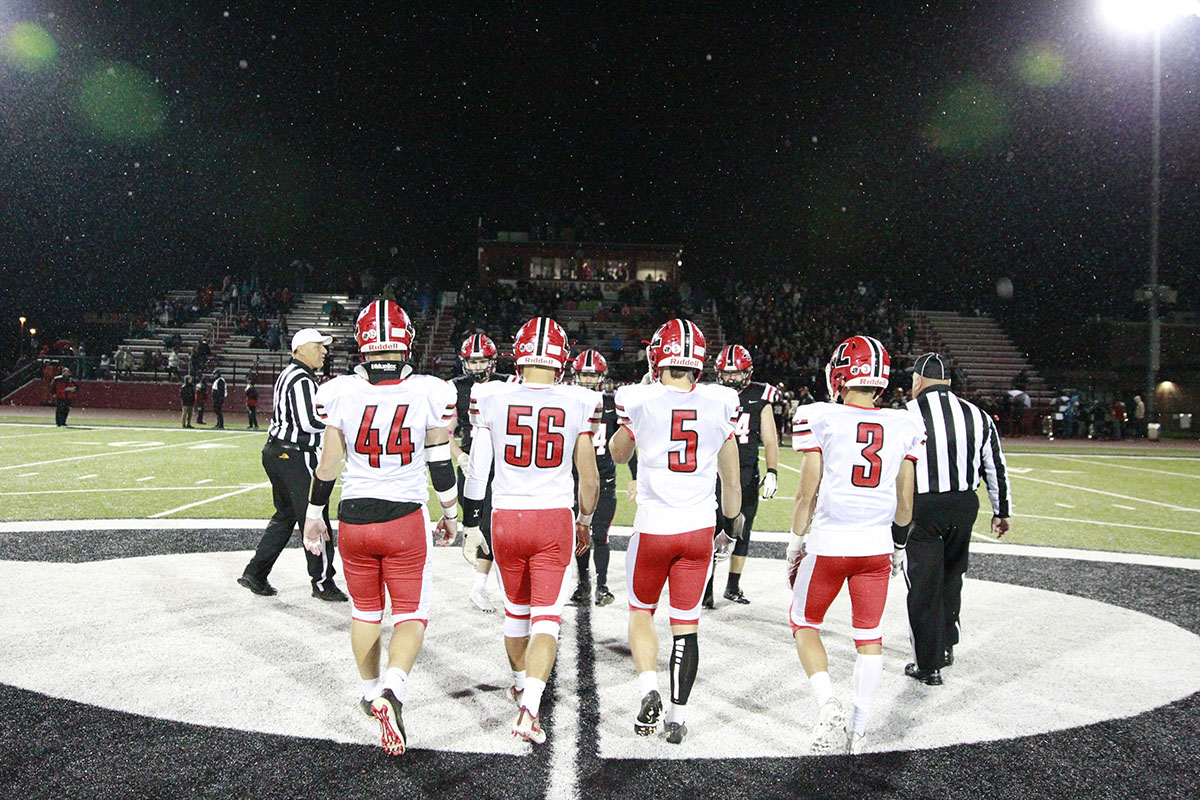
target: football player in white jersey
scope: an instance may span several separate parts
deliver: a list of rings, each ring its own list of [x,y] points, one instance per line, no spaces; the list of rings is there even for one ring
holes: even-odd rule
[[[351,645],[363,685],[362,710],[380,723],[382,748],[391,755],[402,755],[408,743],[401,714],[408,676],[421,649],[428,620],[433,545],[426,505],[428,498],[427,467],[442,507],[439,544],[450,544],[456,535],[457,493],[449,445],[449,429],[455,414],[455,391],[447,382],[432,376],[414,374],[408,360],[413,341],[412,325],[405,311],[392,301],[380,300],[366,305],[358,315],[356,339],[367,362],[354,374],[335,378],[319,387],[315,400],[328,432],[315,474],[304,532],[304,547],[319,555],[329,534],[322,516],[340,471],[344,483],[338,512],[340,548],[352,610]],[[388,669],[380,679],[380,625],[384,614],[384,587],[391,598],[393,631],[388,648]]]
[[[492,474],[492,546],[505,598],[504,638],[514,682],[509,694],[519,707],[511,734],[539,745],[547,739],[539,718],[542,695],[556,657],[562,610],[569,591],[565,578],[575,555],[585,553],[590,543],[590,526],[600,488],[592,436],[600,418],[601,396],[599,392],[557,382],[569,357],[569,344],[561,325],[548,317],[536,317],[520,328],[514,344],[514,358],[522,379],[521,383],[482,383],[472,387],[470,415],[474,427],[467,480],[464,489],[464,523],[467,537],[486,548],[478,528],[488,477]],[[574,517],[575,484],[571,464],[577,469],[579,517]]]
[[[804,454],[794,508],[791,539],[787,552],[788,576],[793,588],[790,621],[799,656],[814,692],[818,712],[808,745],[814,753],[861,753],[869,713],[883,674],[881,624],[894,548],[904,546],[911,523],[915,462],[924,455],[925,428],[920,418],[905,411],[875,408],[875,401],[887,388],[891,361],[883,346],[871,337],[853,336],[839,345],[826,368],[829,397],[839,401],[798,406],[793,421],[793,448]],[[828,670],[828,658],[819,634],[826,612],[845,582],[849,584],[853,636],[858,653],[853,674],[853,711],[848,720],[834,694]]]
[[[741,489],[737,445],[731,436],[739,414],[738,393],[724,386],[698,383],[704,363],[705,340],[699,328],[689,320],[674,319],[660,327],[651,344],[654,383],[619,387],[615,400],[620,426],[609,444],[615,462],[627,463],[636,450],[638,459],[637,510],[626,557],[626,576],[630,608],[629,637],[642,700],[634,725],[635,734],[654,735],[662,710],[657,673],[658,641],[653,619],[664,585],[669,582],[669,611],[673,642],[670,664],[671,701],[664,732],[668,742],[678,744],[686,737],[685,710],[698,668],[698,626],[702,596],[711,571],[716,500],[714,486],[719,473],[721,479],[723,528],[720,543],[726,544],[741,533]]]

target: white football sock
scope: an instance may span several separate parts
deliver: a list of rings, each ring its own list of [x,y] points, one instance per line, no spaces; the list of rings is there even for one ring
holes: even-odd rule
[[[488,577],[488,573],[475,572],[472,593],[483,591],[485,588]]]
[[[528,709],[535,716],[539,715],[540,704],[543,693],[546,686],[545,682],[539,679],[526,677],[524,693],[522,697],[521,705]]]
[[[874,698],[881,683],[883,671],[883,656],[858,654],[853,674],[854,708],[848,730],[861,734],[865,732],[866,726],[873,704]]]
[[[383,679],[383,684],[385,689],[390,689],[399,701],[403,703],[408,678],[408,674],[403,670],[399,668],[388,668]]]
[[[671,703],[668,708],[666,718],[666,723],[673,723],[684,724],[687,705],[678,705]]]
[[[373,701],[381,694],[383,687],[383,682],[381,678],[377,677],[373,679],[361,679],[363,698],[369,701]]]
[[[814,692],[817,708],[819,709],[826,703],[834,698],[834,693],[832,687],[831,679],[827,671],[822,671],[809,676],[809,680]]]
[[[657,673],[654,669],[645,672],[639,673],[637,677],[639,694],[643,697],[652,691],[658,691]]]

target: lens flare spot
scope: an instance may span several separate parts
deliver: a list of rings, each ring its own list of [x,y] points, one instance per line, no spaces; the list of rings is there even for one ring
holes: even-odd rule
[[[42,69],[52,64],[57,59],[58,45],[50,34],[42,27],[34,23],[24,22],[15,24],[0,36],[0,52],[6,60],[19,69],[32,72]]]
[[[1066,60],[1059,47],[1052,43],[1038,43],[1020,53],[1017,58],[1016,68],[1019,78],[1029,87],[1042,89],[1051,88],[1062,83],[1066,76]]]
[[[165,101],[150,75],[128,64],[116,62],[101,65],[83,79],[79,97],[79,105],[85,119],[99,135],[119,141],[143,141],[153,137],[162,129],[165,117]]]
[[[926,143],[933,150],[951,153],[969,153],[977,151],[1000,138],[1007,131],[1009,113],[1005,102],[997,91],[976,78],[969,78],[953,89],[937,103],[932,117],[923,130]]]

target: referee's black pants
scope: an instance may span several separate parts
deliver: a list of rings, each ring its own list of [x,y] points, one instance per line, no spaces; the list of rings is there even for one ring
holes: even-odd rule
[[[914,498],[914,526],[907,545],[906,581],[908,585],[907,606],[912,639],[918,667],[923,670],[939,669],[944,666],[944,651],[959,642],[959,619],[963,578],[968,568],[968,550],[972,529],[979,512],[979,499],[973,491],[916,494]]]
[[[269,521],[254,555],[244,570],[245,574],[262,581],[266,580],[282,550],[286,547],[298,522],[303,525],[309,499],[311,477],[317,463],[317,456],[315,452],[286,448],[273,439],[267,442],[262,452],[262,463],[272,485],[275,512]],[[304,550],[309,575],[314,589],[322,590],[333,587],[335,538],[330,526],[330,541],[326,542],[324,551],[320,556]],[[328,508],[324,515],[325,524],[329,526]]]

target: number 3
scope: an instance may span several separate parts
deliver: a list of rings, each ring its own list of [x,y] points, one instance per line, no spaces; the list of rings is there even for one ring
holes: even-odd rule
[[[852,484],[860,487],[873,488],[879,486],[882,469],[882,461],[878,454],[883,445],[884,431],[883,426],[877,423],[865,422],[860,422],[857,431],[857,442],[866,445],[861,452],[867,462],[867,466],[855,465],[852,470]]]

